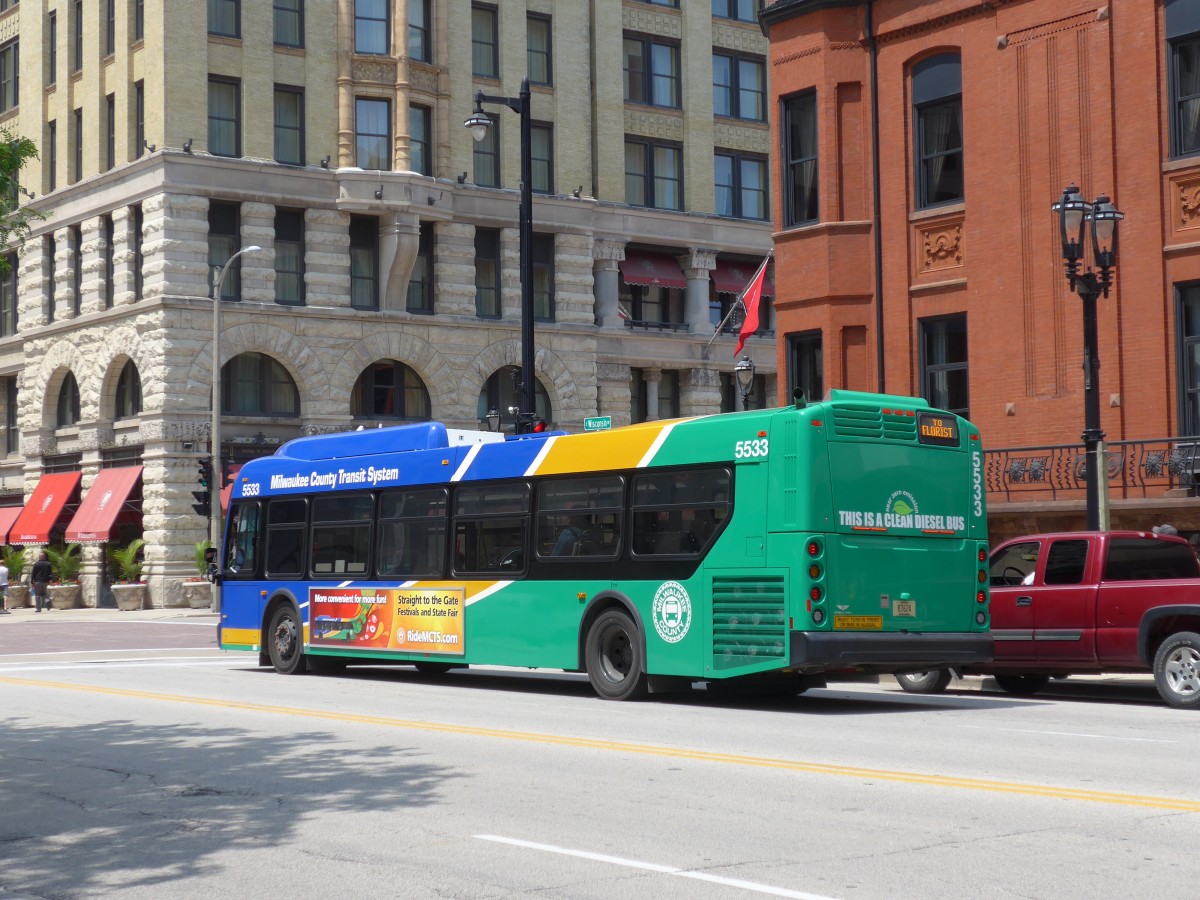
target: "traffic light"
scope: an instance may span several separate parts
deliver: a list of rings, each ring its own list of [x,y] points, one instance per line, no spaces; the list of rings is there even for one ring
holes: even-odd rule
[[[211,462],[208,458],[198,461],[197,466],[197,483],[206,490],[210,488],[212,483],[212,473]]]
[[[547,423],[543,419],[535,417],[531,421],[529,429],[531,433],[544,433],[547,429]]]
[[[195,501],[191,506],[197,515],[207,519],[211,514],[211,493],[212,475],[211,460],[203,459],[197,462],[197,482],[201,489],[192,491],[192,495]]]

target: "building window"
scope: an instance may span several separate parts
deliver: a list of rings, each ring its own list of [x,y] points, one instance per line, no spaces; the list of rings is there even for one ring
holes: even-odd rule
[[[72,283],[72,292],[71,299],[73,312],[76,317],[80,315],[82,307],[82,230],[80,225],[73,225],[68,228],[71,251]]]
[[[208,34],[240,38],[240,0],[208,0]]]
[[[715,156],[715,206],[717,215],[730,217],[763,220],[769,218],[767,204],[767,161],[763,158],[750,157],[730,152],[717,152]]]
[[[431,418],[431,405],[428,392],[420,377],[410,367],[396,360],[383,360],[373,364],[363,371],[357,380],[352,393],[351,404],[351,414],[356,418],[381,418],[425,421]]]
[[[1200,152],[1200,7],[1192,0],[1167,0],[1164,11],[1165,27],[1169,58],[1168,81],[1172,156],[1177,157]]]
[[[57,255],[57,240],[53,232],[48,232],[45,236],[47,282],[49,286],[46,307],[46,315],[47,323],[53,323],[55,319],[56,305],[55,293],[56,289]]]
[[[77,424],[81,418],[80,397],[77,381],[72,373],[68,371],[59,390],[56,407],[56,428],[70,427]]]
[[[80,72],[83,67],[83,0],[75,0],[73,7],[73,39],[72,72]]]
[[[515,426],[517,413],[520,409],[522,397],[519,366],[504,366],[488,378],[480,392],[477,402],[477,420],[484,422],[488,412],[493,410],[501,413],[500,426],[501,430]],[[548,395],[540,380],[535,377],[533,382],[534,392],[534,414],[546,422],[552,421],[551,408]]]
[[[303,165],[305,160],[304,135],[304,94],[302,88],[276,85],[274,92],[274,150],[276,162],[289,165]]]
[[[133,38],[135,42],[143,40],[145,31],[144,27],[145,19],[144,14],[145,0],[135,0],[134,5],[134,19]]]
[[[18,313],[17,308],[17,273],[18,261],[16,252],[7,254],[8,269],[0,278],[0,337],[14,336],[17,332]]]
[[[408,0],[408,54],[411,59],[427,62],[431,62],[431,36],[430,29],[431,17],[430,0]]]
[[[134,84],[135,110],[135,158],[142,156],[146,148],[145,125],[145,96],[144,81],[140,80]]]
[[[1176,312],[1179,356],[1177,367],[1179,382],[1180,422],[1180,433],[1184,435],[1200,435],[1200,283],[1176,286]]]
[[[920,353],[923,393],[924,398],[934,407],[969,418],[968,344],[966,314],[948,316],[920,320]]]
[[[16,377],[9,377],[4,379],[5,383],[6,405],[6,455],[10,455],[19,451],[19,430],[17,422],[18,401],[17,382]]]
[[[431,110],[427,107],[412,104],[409,108],[410,153],[410,166],[411,170],[423,175],[432,175],[430,146],[431,140]]]
[[[293,417],[299,416],[299,400],[296,385],[284,366],[272,358],[260,353],[249,352],[238,355],[223,366],[221,382],[222,392],[222,413],[229,415]]]
[[[142,395],[139,372],[132,361],[127,361],[120,374],[116,388],[114,408],[114,419],[128,418],[139,415],[142,411]]]
[[[106,170],[111,169],[116,165],[116,159],[115,141],[116,133],[115,94],[107,94],[105,100],[106,140]]]
[[[375,217],[361,216],[351,216],[350,224],[351,304],[354,309],[370,310],[378,308],[378,285],[377,272],[378,250],[378,221]]]
[[[55,120],[51,120],[47,126],[47,151],[46,156],[47,192],[53,192],[57,187],[57,126]]]
[[[552,20],[546,16],[529,14],[527,18],[527,73],[531,84],[552,85]]]
[[[80,181],[83,176],[83,108],[76,108],[73,114],[74,125],[73,132],[73,167],[74,181]]]
[[[624,40],[624,98],[626,102],[674,108],[679,108],[681,103],[679,48],[675,45],[657,42],[648,37],[626,36]]]
[[[47,46],[45,55],[47,62],[47,70],[46,85],[56,85],[58,60],[57,51],[58,30],[57,25],[57,12],[53,10],[48,13],[47,38]]]
[[[914,116],[916,171],[916,193],[918,209],[963,200],[963,158],[961,64],[958,54],[942,54],[922,61],[913,67],[912,84]]]
[[[682,209],[682,151],[680,147],[655,144],[627,139],[625,143],[626,202],[634,206],[678,210]]]
[[[240,82],[220,79],[210,78],[208,85],[209,104],[208,111],[208,149],[211,154],[220,156],[237,157],[241,156],[240,106]]]
[[[492,124],[487,130],[483,139],[473,142],[473,180],[476,185],[491,187],[500,187],[500,158],[499,154],[500,138],[500,124],[498,118],[489,114]]]
[[[713,54],[713,101],[714,115],[765,121],[765,69],[763,60],[722,54]]]
[[[406,306],[407,311],[413,313],[432,314],[434,310],[433,285],[433,222],[422,222],[419,229],[418,252],[414,264],[407,291]]]
[[[532,289],[535,320],[545,322],[555,321],[554,261],[555,249],[555,239],[553,234],[534,234],[532,238],[530,256],[533,284]]]
[[[679,375],[677,371],[669,370],[660,370],[657,382],[647,379],[644,370],[635,368],[631,370],[631,418],[634,423],[650,421],[651,411],[650,397],[652,390],[657,401],[657,413],[653,420],[676,418],[679,416]]]
[[[687,330],[684,321],[684,290],[651,285],[632,285],[622,282],[619,295],[620,303],[630,316],[626,321],[627,327],[663,330]]]
[[[305,245],[303,212],[298,210],[277,210],[275,217],[275,298],[277,303],[293,305],[303,305],[305,301],[304,261]]]
[[[554,193],[553,166],[553,127],[548,124],[536,124],[531,126],[530,141],[531,163],[531,191],[542,193]]]
[[[105,55],[108,56],[115,54],[115,32],[116,6],[117,0],[105,0]]]
[[[390,100],[357,98],[355,106],[356,116],[356,165],[361,169],[391,170]]]
[[[208,262],[210,279],[217,277],[214,269],[218,271],[240,250],[240,209],[237,204],[213,202],[209,205],[208,218]],[[227,301],[240,301],[240,270],[242,258],[240,256],[226,273],[221,286],[221,299]],[[214,285],[210,281],[209,293],[211,297]]]
[[[477,228],[475,232],[475,258],[476,314],[481,318],[500,318],[502,313],[500,286],[500,232],[495,229]]]
[[[791,226],[813,222],[818,219],[817,146],[816,94],[811,91],[783,100],[784,184],[784,225]]]
[[[762,8],[763,0],[712,0],[712,16],[749,22],[757,22],[758,13]]]
[[[355,22],[355,52],[365,54],[387,55],[390,51],[389,0],[354,0]]]
[[[104,281],[103,287],[104,309],[112,309],[114,302],[114,241],[115,235],[113,218],[110,213],[102,217],[103,238],[104,242],[103,249]]]
[[[132,207],[133,218],[132,229],[134,273],[134,290],[136,300],[141,300],[143,296],[143,267],[145,263],[143,241],[143,230],[144,222],[142,208],[140,204]]]
[[[651,5],[658,5],[671,8],[679,8],[679,0],[641,0]]]
[[[492,78],[499,78],[498,59],[498,13],[496,7],[478,4],[472,4],[472,73],[476,76]]]
[[[298,48],[304,46],[304,35],[303,0],[273,0],[273,41],[275,45]]]
[[[817,330],[787,335],[788,371],[788,397],[798,388],[803,391],[806,399],[810,401],[820,400],[824,397],[822,347],[822,332]]]
[[[19,106],[19,44],[18,40],[12,40],[0,47],[0,113],[7,112]]]

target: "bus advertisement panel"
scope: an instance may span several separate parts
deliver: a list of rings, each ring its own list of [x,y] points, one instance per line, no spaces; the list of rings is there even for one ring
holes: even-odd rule
[[[580,434],[508,435],[452,431],[434,422],[293,440],[238,472],[222,552],[221,647],[258,652],[261,662],[287,674],[373,664],[410,664],[427,669],[495,665],[584,671],[601,698],[624,699],[693,682],[735,679],[798,692],[845,673],[885,673],[965,665],[991,659],[982,447],[972,423],[913,398],[834,391],[823,403],[651,423]]]

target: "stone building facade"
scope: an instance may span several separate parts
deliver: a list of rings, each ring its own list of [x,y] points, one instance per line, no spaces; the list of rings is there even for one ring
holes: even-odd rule
[[[0,127],[35,140],[41,155],[22,171],[22,201],[42,213],[27,241],[8,250],[11,272],[0,288],[0,402],[7,426],[0,466],[0,504],[21,505],[46,472],[81,471],[83,496],[105,466],[142,465],[141,489],[126,501],[144,548],[152,604],[174,606],[208,524],[192,508],[198,464],[207,454],[214,382],[222,404],[223,457],[242,462],[298,435],[432,418],[456,427],[480,427],[484,412],[515,402],[511,371],[522,359],[517,201],[521,150],[518,116],[493,106],[495,127],[481,147],[462,126],[475,93],[514,97],[527,73],[533,83],[535,346],[538,410],[555,427],[578,430],[586,416],[610,415],[614,424],[735,408],[733,333],[713,334],[737,295],[712,280],[724,270],[752,270],[772,245],[767,197],[766,42],[747,4],[544,0],[393,0],[382,18],[375,3],[244,0],[81,3],[11,3],[0,15]],[[776,395],[772,315],[746,347],[757,367],[755,403]],[[85,547],[84,603],[107,602],[102,545]],[[233,255],[251,246],[225,272],[217,375],[212,330],[214,275]],[[629,263],[634,258],[669,269],[667,287],[637,275]],[[19,79],[4,80],[6,59],[19,62]]]

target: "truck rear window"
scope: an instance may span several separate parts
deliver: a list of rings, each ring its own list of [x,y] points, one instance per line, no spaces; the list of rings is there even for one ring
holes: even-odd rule
[[[1104,577],[1104,581],[1127,581],[1190,578],[1200,577],[1197,561],[1188,544],[1135,538],[1115,538],[1111,540]]]

